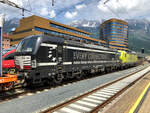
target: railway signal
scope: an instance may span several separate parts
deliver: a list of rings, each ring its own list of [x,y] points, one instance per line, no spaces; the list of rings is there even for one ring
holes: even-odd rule
[[[144,52],[144,48],[142,48],[141,51],[142,55]]]

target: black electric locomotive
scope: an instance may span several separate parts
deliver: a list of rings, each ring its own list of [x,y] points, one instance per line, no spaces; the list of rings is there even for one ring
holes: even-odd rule
[[[119,58],[117,54],[117,51],[111,49],[96,45],[83,43],[71,40],[65,40],[64,38],[51,36],[43,34],[44,35],[35,35],[24,38],[19,44],[16,51],[15,62],[17,68],[24,78],[26,82],[30,84],[34,84],[48,82],[52,82],[59,83],[65,78],[72,78],[74,77],[79,78],[83,76],[83,74],[88,73],[103,71],[110,69],[114,69],[118,67],[119,67],[120,63]]]

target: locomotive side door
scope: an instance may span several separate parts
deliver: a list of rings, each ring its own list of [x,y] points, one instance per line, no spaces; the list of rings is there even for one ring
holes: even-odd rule
[[[62,74],[63,68],[63,44],[58,44],[57,49],[57,72],[58,74]]]

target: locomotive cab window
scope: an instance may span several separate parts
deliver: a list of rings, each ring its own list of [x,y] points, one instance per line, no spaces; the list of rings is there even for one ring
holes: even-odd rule
[[[120,58],[121,54],[119,51],[117,54]]]
[[[126,58],[126,53],[125,56]]]
[[[35,48],[37,41],[40,37],[31,37],[26,39],[25,39],[20,42],[16,50],[18,52],[33,52]]]

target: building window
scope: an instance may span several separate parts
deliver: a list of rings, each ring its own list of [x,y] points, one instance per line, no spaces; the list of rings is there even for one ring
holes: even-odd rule
[[[67,31],[81,35],[89,37],[89,35],[85,33],[74,30],[72,30],[72,29],[61,26],[51,23],[50,22],[50,26],[56,28]]]
[[[98,42],[93,40],[89,40],[84,38],[74,36],[67,34],[57,32],[45,29],[37,27],[35,27],[35,30],[38,31],[50,34],[57,36],[61,36],[63,38],[67,39],[71,39],[79,41],[82,40],[84,42],[92,43],[97,44]]]

